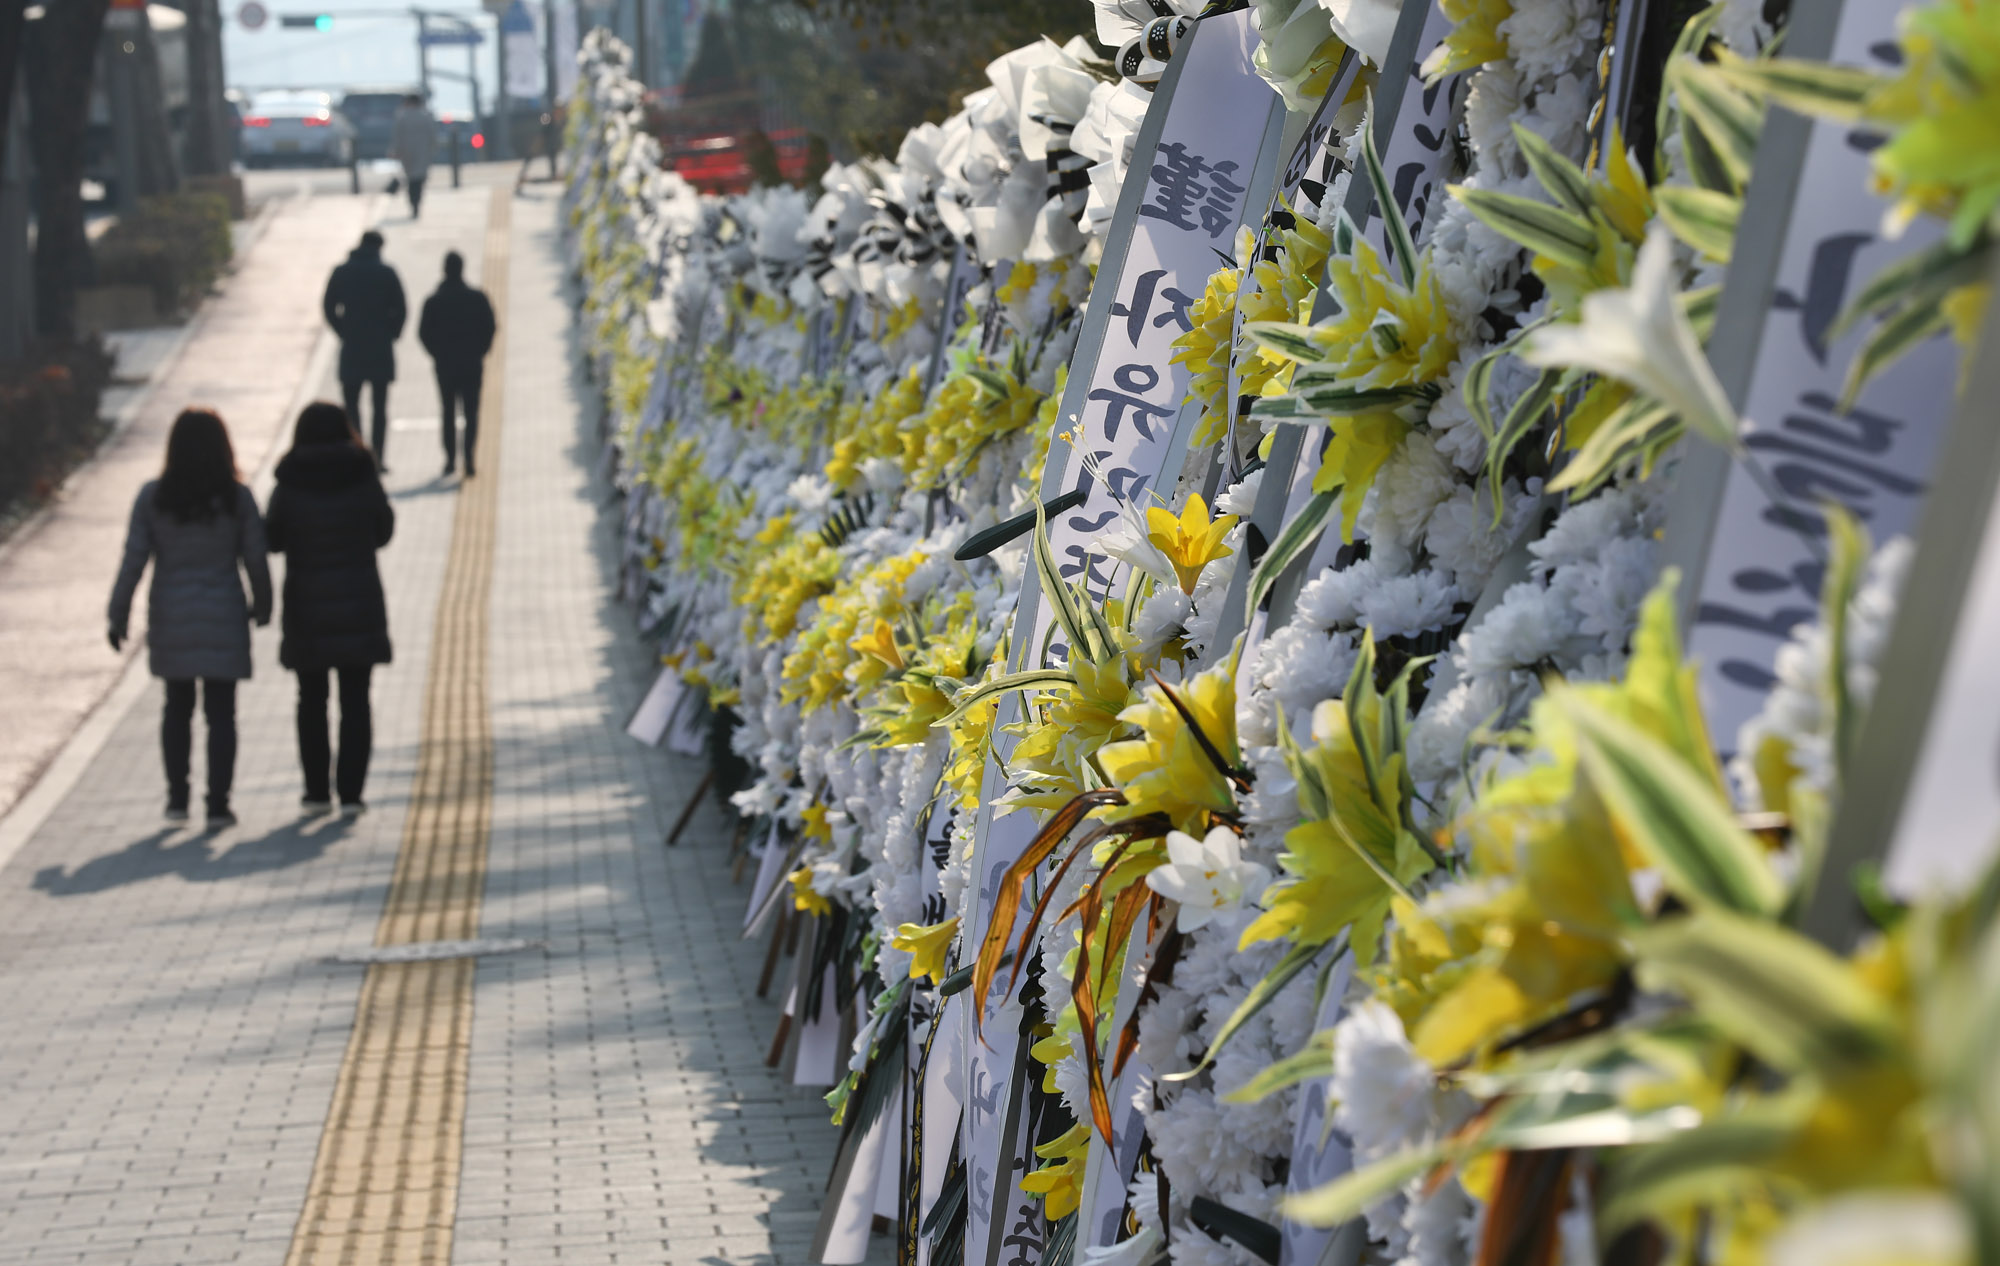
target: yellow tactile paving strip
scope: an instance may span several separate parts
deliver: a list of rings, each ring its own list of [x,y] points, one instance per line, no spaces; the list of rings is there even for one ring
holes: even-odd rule
[[[426,962],[373,964],[367,970],[306,1199],[286,1260],[287,1266],[449,1266],[456,1207],[472,1019],[473,960],[461,958]],[[490,824],[493,763],[487,680],[489,592],[492,570],[505,345],[504,331],[486,365],[477,458],[480,475],[461,485],[434,632],[416,776],[397,863],[374,942],[380,946],[477,937]],[[484,249],[483,284],[498,314],[506,313],[511,188],[494,188]]]

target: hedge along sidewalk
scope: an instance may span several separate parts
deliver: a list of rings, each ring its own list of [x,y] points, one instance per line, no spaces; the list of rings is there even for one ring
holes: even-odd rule
[[[229,424],[240,469],[247,480],[270,458],[289,433],[290,413],[326,332],[318,303],[327,276],[379,214],[380,198],[326,197],[300,197],[281,204],[223,284],[195,314],[178,353],[160,366],[144,399],[93,460],[71,475],[52,503],[0,545],[0,697],[17,702],[0,734],[0,841],[17,834],[5,820],[64,744],[116,684],[131,657],[144,655],[144,602],[135,603],[131,639],[121,656],[104,642],[105,608],[136,490],[159,471],[171,422],[184,406],[215,407]]]

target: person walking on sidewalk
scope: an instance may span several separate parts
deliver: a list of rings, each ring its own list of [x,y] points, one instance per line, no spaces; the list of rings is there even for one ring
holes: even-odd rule
[[[189,816],[192,722],[198,681],[207,727],[207,824],[215,830],[235,823],[230,800],[236,745],[235,684],[252,676],[249,623],[265,626],[271,617],[272,595],[263,524],[251,493],[239,480],[228,432],[221,418],[211,410],[185,409],[170,429],[164,473],[141,488],[133,507],[121,565],[108,607],[108,639],[115,652],[126,640],[132,600],[149,560],[154,566],[148,602],[150,671],[165,681],[166,698],[160,738],[168,784],[167,819],[181,822]],[[248,574],[251,593],[246,603],[241,574]]]
[[[394,345],[407,321],[406,295],[393,268],[381,259],[383,239],[380,233],[369,229],[346,261],[334,268],[323,297],[324,316],[341,340],[338,373],[348,416],[359,429],[362,385],[370,387],[372,409],[371,438],[377,469],[386,474],[387,393],[395,377]]]
[[[418,218],[424,186],[436,144],[436,120],[426,107],[420,93],[407,94],[392,121],[391,156],[402,165],[412,219]]]
[[[338,676],[340,709],[338,762],[333,781],[344,817],[360,813],[372,744],[370,677],[374,665],[391,663],[392,649],[375,553],[392,539],[395,516],[369,456],[341,406],[322,401],[307,406],[296,421],[293,444],[276,468],[276,486],[267,505],[266,530],[270,550],[288,557],[283,592],[280,662],[298,677],[297,738],[305,785],[302,807],[311,814],[330,811],[329,673]]]
[[[494,340],[496,325],[492,305],[484,293],[463,281],[463,257],[455,250],[444,255],[442,283],[423,305],[418,332],[420,341],[433,359],[442,406],[442,438],[445,456],[444,475],[454,473],[457,449],[456,412],[461,405],[464,413],[464,470],[467,478],[474,476],[483,362]]]

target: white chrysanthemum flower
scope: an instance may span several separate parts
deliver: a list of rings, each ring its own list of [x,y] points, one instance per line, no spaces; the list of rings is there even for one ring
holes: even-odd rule
[[[1334,1028],[1333,1078],[1328,1097],[1336,1104],[1335,1123],[1352,1140],[1358,1160],[1373,1160],[1430,1140],[1439,1128],[1439,1089],[1435,1070],[1418,1055],[1406,1036],[1399,1016],[1385,1003],[1370,997],[1352,1008]]]
[[[1513,694],[1510,678],[1504,674],[1490,674],[1457,681],[1448,691],[1431,699],[1412,724],[1407,747],[1412,777],[1423,783],[1439,782],[1455,774],[1469,754],[1473,737],[1483,727],[1504,724]]]
[[[1576,633],[1576,613],[1564,604],[1559,596],[1530,581],[1513,585],[1479,623],[1463,632],[1457,654],[1460,662],[1469,673],[1507,672],[1516,669],[1528,669],[1556,656]]]
[[[1246,518],[1252,514],[1267,468],[1261,466],[1231,485],[1216,497],[1212,510],[1217,514],[1232,514]]]
[[[1569,69],[1593,52],[1600,28],[1599,4],[1592,0],[1516,0],[1512,15],[1498,24],[1498,33],[1506,40],[1512,59],[1526,80],[1531,81]]]

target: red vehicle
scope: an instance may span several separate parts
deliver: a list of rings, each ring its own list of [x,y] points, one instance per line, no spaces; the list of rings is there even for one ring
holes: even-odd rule
[[[774,102],[771,94],[743,91],[687,97],[674,87],[648,93],[648,121],[663,147],[663,165],[707,193],[744,193],[762,178],[768,180],[774,169],[779,180],[800,184],[807,174],[809,147],[806,131],[785,117],[786,112]],[[758,150],[767,151],[760,162]]]

